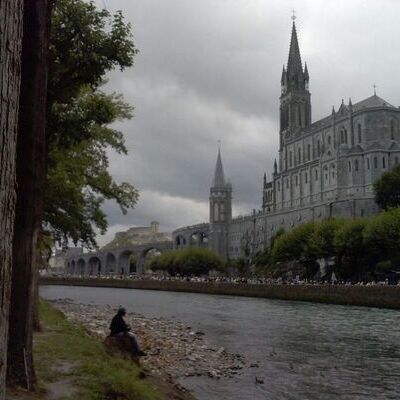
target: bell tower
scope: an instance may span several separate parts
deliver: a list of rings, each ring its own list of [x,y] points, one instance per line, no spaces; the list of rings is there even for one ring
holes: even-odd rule
[[[295,16],[292,16],[293,21],[288,61],[286,68],[283,66],[281,81],[280,112],[280,150],[282,150],[286,138],[290,138],[295,133],[307,128],[311,125],[311,104],[309,88],[309,77],[307,63],[303,69],[301,59],[295,22]]]
[[[210,196],[209,200],[210,212],[209,216],[210,226],[210,233],[209,248],[219,255],[221,258],[226,259],[228,252],[228,225],[232,218],[232,187],[230,183],[225,181],[220,149],[218,149],[218,155],[212,185],[210,189]]]

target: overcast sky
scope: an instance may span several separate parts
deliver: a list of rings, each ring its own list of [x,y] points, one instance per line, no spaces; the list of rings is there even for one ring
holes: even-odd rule
[[[141,192],[136,209],[123,216],[117,206],[107,202],[105,208],[111,225],[107,234],[98,240],[101,245],[112,238],[115,232],[134,226],[148,226],[152,220],[158,220],[163,231],[171,231],[181,226],[207,221],[209,188],[217,156],[218,140],[222,141],[222,158],[226,175],[233,185],[233,211],[235,215],[249,212],[261,205],[262,176],[265,170],[269,178],[278,149],[279,94],[282,65],[286,64],[290,41],[292,8],[296,9],[296,23],[302,59],[307,62],[310,78],[313,121],[330,114],[333,105],[338,108],[342,100],[352,98],[353,104],[373,94],[373,84],[377,84],[377,94],[395,106],[400,105],[399,77],[400,63],[400,0],[114,0],[95,0],[99,7],[106,6],[109,11],[122,10],[125,18],[133,24],[136,47],[140,50],[134,68],[110,74],[107,90],[122,93],[126,101],[135,107],[135,118],[117,125],[125,135],[129,155],[125,157],[110,153],[110,169],[116,180],[132,182]]]

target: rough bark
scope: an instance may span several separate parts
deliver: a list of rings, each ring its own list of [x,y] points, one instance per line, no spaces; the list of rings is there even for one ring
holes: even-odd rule
[[[5,383],[7,359],[8,318],[11,282],[12,241],[14,217],[15,195],[15,164],[19,97],[20,77],[20,65],[23,11],[21,0],[0,0],[0,7],[0,400],[5,400]]]
[[[34,386],[35,378],[32,349],[34,294],[34,273],[36,265],[37,238],[41,227],[43,211],[43,195],[45,176],[46,143],[45,139],[47,86],[47,66],[50,18],[50,8],[48,0],[24,0],[24,12],[20,101],[20,106],[17,153],[17,194],[16,211],[14,227],[12,287],[9,326],[8,365],[7,374],[8,384],[21,386],[31,390]]]

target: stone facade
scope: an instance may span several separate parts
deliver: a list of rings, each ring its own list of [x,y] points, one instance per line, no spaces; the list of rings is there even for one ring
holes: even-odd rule
[[[274,162],[271,181],[264,174],[262,208],[245,217],[231,218],[231,196],[232,188],[224,179],[220,151],[218,155],[214,179],[210,192],[210,214],[208,247],[224,258],[250,257],[265,246],[279,229],[288,230],[297,225],[310,221],[333,217],[359,217],[371,215],[379,211],[374,199],[373,184],[383,173],[399,163],[400,157],[400,110],[375,94],[370,97],[353,105],[350,98],[346,105],[343,100],[337,112],[333,107],[331,114],[316,122],[311,123],[311,96],[309,90],[309,75],[307,65],[302,65],[295,24],[293,24],[288,62],[282,71],[280,105],[279,159]],[[185,236],[186,228],[181,228],[173,233],[174,245],[176,249],[177,232]]]
[[[146,273],[146,257],[153,252],[160,253],[171,250],[173,247],[170,233],[163,232],[159,232],[159,222],[153,221],[149,227],[133,227],[124,232],[117,232],[113,240],[98,251],[94,252],[84,253],[82,248],[72,248],[67,250],[64,259],[64,266],[66,274],[77,275],[87,275],[92,276],[105,274],[110,275],[116,274],[120,275],[132,273]],[[132,266],[132,256],[136,259],[136,264]]]

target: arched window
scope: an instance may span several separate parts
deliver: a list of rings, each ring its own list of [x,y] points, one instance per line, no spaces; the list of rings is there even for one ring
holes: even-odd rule
[[[385,157],[382,157],[382,167],[385,168],[386,168],[386,161]]]
[[[390,128],[391,140],[394,140],[394,136],[395,130],[394,120],[391,120],[390,124]]]
[[[362,130],[360,122],[358,125],[358,143],[360,144],[362,141]]]
[[[311,146],[309,143],[307,146],[307,160],[309,161],[311,157]]]
[[[298,175],[296,175],[295,178],[295,183],[297,187],[298,185]]]
[[[347,131],[348,130],[344,129],[344,132],[345,144],[349,143],[348,142]]]
[[[350,173],[352,169],[351,168],[351,161],[349,161],[348,164],[348,169]]]
[[[298,151],[298,162],[300,165],[301,161],[301,149],[299,146]]]
[[[317,153],[319,157],[321,153],[321,144],[319,139],[317,142]]]
[[[277,185],[278,191],[280,191],[280,183],[278,180]]]
[[[225,210],[224,203],[221,203],[220,206],[220,213],[219,217],[221,221],[224,221],[225,219]]]
[[[214,206],[214,221],[218,221],[219,219],[219,210],[218,203],[215,203]]]
[[[378,161],[377,157],[374,157],[374,167],[375,169],[378,168]]]
[[[292,167],[293,158],[292,151],[290,151],[289,154],[289,167]]]
[[[370,167],[370,162],[369,158],[365,159],[367,160],[367,168],[369,171]]]
[[[309,173],[305,172],[305,182],[307,185],[308,181],[308,174]]]
[[[328,144],[329,145],[331,145],[331,137],[329,134],[327,138]]]
[[[318,171],[316,168],[315,173],[315,180],[318,180]]]
[[[357,172],[359,167],[358,160],[355,160],[355,171]]]
[[[298,106],[298,115],[299,119],[298,124],[299,122],[299,127],[302,127],[302,115],[301,117],[302,111],[300,103]]]

